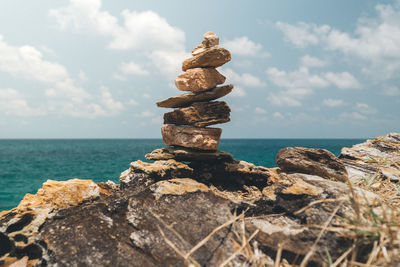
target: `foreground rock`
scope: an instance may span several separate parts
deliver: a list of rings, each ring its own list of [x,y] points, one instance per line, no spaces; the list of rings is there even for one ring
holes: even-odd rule
[[[218,149],[220,138],[222,131],[220,128],[199,128],[184,126],[178,126],[170,124],[166,124],[162,126],[161,131],[164,143],[169,146],[181,146],[185,147],[198,149],[203,150],[209,150],[214,151]]]
[[[223,48],[220,48],[214,47],[204,52],[192,57],[185,60],[182,64],[182,70],[185,71],[189,69],[198,68],[215,68],[223,65],[231,60],[231,55],[229,51]]]
[[[372,178],[380,178],[389,179],[393,181],[400,181],[400,134],[394,133],[389,134],[372,140],[368,140],[364,143],[355,145],[350,148],[343,148],[339,157],[346,167],[350,179],[355,182],[364,179],[370,180]]]
[[[334,181],[318,176],[275,168],[271,169],[236,160],[194,161],[187,164],[171,159],[149,163],[138,161],[132,162],[129,168],[121,174],[119,187],[111,183],[96,184],[90,181],[47,182],[36,195],[28,195],[17,208],[0,214],[0,265],[21,264],[32,266],[219,266],[277,266],[276,259],[279,248],[283,266],[285,261],[297,267],[307,258],[306,266],[327,266],[349,251],[348,257],[341,257],[343,261],[361,262],[360,266],[366,266],[372,252],[381,245],[379,239],[389,238],[383,231],[389,227],[391,236],[385,249],[375,255],[372,266],[396,266],[400,263],[398,241],[400,222],[393,217],[398,210],[382,205],[377,194],[354,187],[352,196],[346,183]],[[329,157],[323,152],[309,154],[295,147],[296,152],[291,154],[322,165],[335,166],[337,159]],[[375,140],[374,146],[386,146],[394,141],[393,135]],[[188,151],[180,152],[175,148],[167,148],[154,154],[182,155]],[[350,253],[355,245],[357,249],[353,257]],[[380,222],[389,216],[388,225]],[[387,151],[387,159],[396,161]]]
[[[167,108],[175,108],[184,107],[196,102],[207,101],[215,100],[224,96],[230,93],[233,88],[233,84],[217,87],[206,91],[194,93],[188,93],[173,97],[157,102],[157,106]]]
[[[226,79],[225,76],[221,75],[216,69],[212,68],[196,68],[185,71],[186,72],[178,76],[175,81],[175,84],[178,89],[182,91],[186,91],[199,92],[207,90],[213,88],[217,85],[224,83]]]
[[[177,109],[172,112],[164,113],[164,124],[187,125],[198,127],[203,127],[215,124],[230,122],[230,108],[226,103],[221,101],[215,102],[201,102],[195,103],[188,107]]]
[[[226,161],[232,161],[233,159],[232,154],[226,152],[220,151],[210,152],[204,151],[200,151],[186,148],[166,147],[167,148],[157,149],[145,155],[146,159],[156,161],[173,159],[179,161],[189,161],[187,162],[196,161],[208,161],[213,162],[221,160]]]
[[[279,168],[283,171],[289,173],[302,173],[319,176],[328,179],[346,182],[348,178],[346,169],[342,162],[332,153],[324,149],[317,149],[298,147],[288,147],[280,150],[277,154],[275,160]]]
[[[287,174],[241,161],[195,164],[188,165],[171,160],[150,164],[139,161],[131,163],[130,168],[121,175],[121,189],[108,196],[100,195],[97,199],[60,210],[54,216],[46,217],[38,232],[29,236],[37,250],[34,254],[31,250],[20,251],[13,258],[7,253],[3,255],[9,263],[25,256],[36,259],[35,263],[54,266],[183,266],[192,264],[196,266],[218,266],[228,261],[232,266],[245,266],[251,263],[255,266],[273,266],[277,248],[283,243],[282,255],[291,262],[299,264],[322,230],[308,225],[323,225],[330,217],[333,209],[338,207],[338,202],[348,203],[345,184],[327,180],[320,177],[303,174]],[[309,266],[322,266],[327,262],[326,251],[334,258],[340,257],[343,246],[351,245],[351,239],[346,239],[339,233],[328,232],[322,236],[314,254],[310,257]],[[349,204],[343,204],[339,209],[340,214],[349,218],[353,216]],[[356,193],[373,201],[376,196],[357,189]],[[14,221],[2,216],[0,223],[2,229]],[[317,200],[321,202],[307,209],[303,209]],[[3,238],[9,238],[9,234],[2,234]],[[243,246],[247,246],[247,250],[239,250]],[[335,198],[336,202],[328,201]],[[333,220],[340,222],[340,218]]]

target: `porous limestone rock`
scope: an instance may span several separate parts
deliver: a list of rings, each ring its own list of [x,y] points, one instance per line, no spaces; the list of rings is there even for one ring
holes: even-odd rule
[[[157,107],[171,108],[175,108],[184,107],[196,102],[207,101],[215,100],[224,96],[230,93],[234,85],[230,84],[225,86],[216,87],[206,91],[193,93],[194,92],[184,94],[177,96],[171,97],[167,99],[157,102]]]
[[[175,84],[178,89],[182,91],[186,91],[199,92],[207,90],[213,88],[217,85],[224,83],[226,79],[226,77],[220,74],[216,69],[212,68],[196,68],[187,70],[185,73],[179,75],[175,80]]]
[[[231,55],[229,51],[223,48],[214,47],[203,52],[185,60],[182,64],[182,70],[185,71],[189,69],[198,68],[208,68],[210,67],[215,68],[223,65],[231,60]]]
[[[174,159],[178,161],[189,161],[187,162],[196,161],[208,161],[213,162],[221,160],[228,161],[234,160],[232,154],[225,152],[217,150],[212,152],[206,151],[201,151],[187,148],[169,147],[164,148],[155,150],[150,153],[146,154],[146,159],[155,161],[164,160]]]
[[[95,199],[101,196],[110,195],[118,189],[113,182],[97,184],[90,180],[71,179],[66,181],[59,181],[47,180],[35,195],[30,194],[26,194],[17,207],[11,210],[0,212],[0,248],[0,266],[2,261],[8,264],[16,262],[24,256],[28,256],[28,264],[32,266],[44,257],[43,252],[46,249],[41,244],[36,242],[36,238],[43,223],[48,219],[54,216],[60,210],[79,205],[87,201]]]
[[[393,181],[400,181],[400,134],[396,133],[391,133],[385,136],[378,137],[374,139],[365,141],[364,143],[358,144],[350,148],[343,148],[339,157],[340,159],[346,167],[350,180],[355,182],[361,179],[370,179],[373,177],[380,177],[392,180]]]
[[[280,150],[277,154],[275,160],[278,166],[283,172],[292,173],[302,173],[319,176],[325,178],[345,182],[347,181],[347,172],[345,167],[341,161],[332,153],[324,149],[316,149],[300,147],[288,147]]]
[[[187,125],[198,127],[203,127],[215,124],[230,122],[230,108],[226,103],[221,101],[216,102],[201,102],[193,103],[190,107],[180,108],[175,110],[164,114],[164,124]]]
[[[185,126],[178,126],[170,124],[166,124],[162,126],[161,131],[164,143],[169,146],[181,146],[185,147],[198,149],[203,150],[209,150],[214,151],[218,149],[222,129],[218,128],[200,128]]]
[[[183,163],[178,162],[173,159],[168,159],[166,160],[159,160],[152,164],[150,163],[139,161],[132,162],[129,169],[122,173],[120,177],[120,185],[121,189],[131,188],[137,191],[143,190],[145,188],[156,181],[170,177],[174,177],[178,178],[183,177],[192,177],[193,169]]]

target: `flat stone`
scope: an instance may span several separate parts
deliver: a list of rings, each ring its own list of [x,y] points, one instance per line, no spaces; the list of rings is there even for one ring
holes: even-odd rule
[[[389,179],[396,182],[400,181],[400,133],[390,133],[390,134],[376,138],[354,146],[350,148],[343,148],[339,157],[342,163],[345,165],[351,181],[356,182],[362,179],[369,179],[376,176],[385,179]]]
[[[202,67],[204,68],[209,67],[213,67],[215,68],[223,65],[231,60],[231,55],[229,51],[223,48],[214,47],[201,53],[197,55],[187,59],[182,63],[182,70],[185,71],[189,69]]]
[[[233,84],[228,85],[214,88],[206,91],[193,93],[188,93],[177,96],[171,97],[161,101],[157,102],[157,107],[172,108],[184,107],[196,102],[207,101],[215,100],[224,96],[230,93],[233,88]]]
[[[219,73],[216,69],[212,68],[196,68],[187,70],[185,73],[179,75],[175,80],[175,84],[178,89],[182,91],[187,91],[198,92],[207,90],[215,87],[216,85],[224,83],[226,79],[226,77]]]
[[[223,101],[218,101],[216,102],[201,102],[193,103],[190,107],[180,108],[175,110],[164,114],[164,124],[187,125],[198,127],[204,127],[210,125],[221,123],[230,122],[230,110],[229,106]]]
[[[324,149],[317,149],[298,147],[288,147],[280,150],[277,154],[275,160],[278,166],[283,172],[292,173],[302,173],[312,175],[316,175],[325,178],[345,182],[347,181],[347,172],[345,167],[341,161],[332,153]]]
[[[170,124],[166,124],[162,126],[161,131],[163,139],[166,145],[171,146],[180,146],[197,149],[204,150],[210,150],[214,151],[218,149],[222,129],[218,128],[198,128],[186,126],[178,126]]]
[[[156,149],[150,153],[146,154],[146,159],[156,161],[173,159],[179,161],[189,161],[187,162],[196,161],[209,161],[211,162],[220,160],[229,161],[233,160],[232,154],[222,151],[218,150],[214,152],[202,151],[186,148],[170,147],[164,147],[166,148]]]

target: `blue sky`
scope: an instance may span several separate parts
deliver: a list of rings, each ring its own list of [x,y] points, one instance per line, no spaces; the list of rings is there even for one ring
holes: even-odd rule
[[[231,122],[217,127],[223,127],[223,138],[355,138],[372,137],[400,130],[400,1],[336,0],[266,1],[126,1],[77,0],[65,1],[29,1],[15,0],[0,2],[0,138],[159,138],[163,113],[170,110],[157,108],[155,102],[181,93],[174,85],[174,79],[180,72],[181,61],[190,56],[190,51],[200,43],[205,32],[214,31],[220,38],[220,45],[231,51],[233,60],[219,69],[236,88],[224,99],[232,109]]]

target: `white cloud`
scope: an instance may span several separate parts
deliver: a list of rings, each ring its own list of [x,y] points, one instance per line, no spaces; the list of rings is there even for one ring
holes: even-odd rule
[[[322,60],[315,57],[313,57],[309,55],[306,55],[301,58],[301,64],[302,66],[311,68],[312,67],[322,67],[326,65],[326,62]]]
[[[351,74],[347,72],[338,73],[328,72],[329,73],[325,73],[325,79],[337,86],[338,88],[343,89],[357,89],[361,88],[361,85],[355,77]]]
[[[0,71],[3,71],[13,75],[20,75],[27,79],[35,80],[49,84],[58,89],[58,90],[62,95],[67,96],[74,102],[81,102],[90,96],[83,88],[76,86],[74,81],[70,76],[65,67],[57,63],[44,60],[41,52],[32,46],[13,46],[6,43],[0,34]]]
[[[321,88],[329,86],[329,82],[324,79],[324,78],[317,75],[310,74],[308,68],[304,67],[301,67],[297,70],[291,72],[281,71],[274,67],[268,68],[266,72],[269,79],[271,81],[275,84],[281,87],[290,88]]]
[[[227,97],[243,97],[247,95],[246,91],[241,88],[242,87],[235,86],[234,87],[231,93],[227,95],[229,96]]]
[[[113,16],[106,11],[101,11],[101,0],[70,0],[68,6],[50,10],[49,14],[56,19],[61,28],[66,28],[70,26],[76,29],[80,29],[93,30],[98,33],[111,38],[109,48],[123,50],[138,50],[150,59],[157,68],[164,74],[169,76],[172,72],[175,75],[183,58],[190,54],[185,53],[185,33],[178,28],[170,25],[165,18],[152,11],[146,11],[140,12],[124,10],[121,13],[123,23],[120,25],[117,18]]]
[[[353,112],[349,113],[345,112],[340,115],[340,117],[347,119],[356,120],[366,120],[367,118],[366,116],[362,115],[361,114],[357,112]]]
[[[227,48],[232,54],[235,54],[241,56],[249,56],[253,57],[258,56],[269,56],[269,54],[265,52],[262,52],[262,45],[258,43],[251,41],[248,37],[244,36],[242,37],[238,37],[232,40],[224,41],[223,46]]]
[[[302,105],[301,101],[299,100],[303,98],[303,96],[294,91],[286,90],[287,91],[282,91],[278,93],[270,93],[268,97],[268,99],[271,103],[272,104],[278,106],[298,107]],[[295,90],[297,89],[293,89],[291,90]],[[291,94],[294,93],[296,94]]]
[[[381,79],[385,79],[394,75],[398,76],[400,68],[400,5],[398,3],[391,5],[376,4],[375,8],[377,12],[377,17],[373,18],[362,17],[358,21],[354,33],[348,33],[335,29],[328,25],[319,25],[301,22],[295,25],[279,22],[275,25],[282,30],[287,40],[299,47],[305,47],[309,45],[320,45],[327,50],[339,51],[347,56],[353,56],[371,64],[363,69],[363,73],[373,74]],[[365,62],[360,64],[364,66]]]
[[[139,112],[136,116],[139,117],[144,118],[148,118],[153,116],[154,114],[153,112],[144,110],[144,111]]]
[[[256,107],[254,110],[254,113],[259,114],[266,114],[266,110],[260,107]]]
[[[260,87],[265,86],[265,83],[263,82],[257,77],[249,73],[238,74],[233,70],[229,68],[225,69],[221,69],[221,73],[225,76],[227,77],[228,81],[231,81],[232,83],[241,85],[245,87]]]
[[[271,82],[280,87],[287,89],[274,93],[270,93],[268,98],[271,103],[278,106],[288,106],[297,107],[302,105],[301,100],[306,96],[312,94],[314,89],[319,88],[325,88],[332,85],[342,89],[355,88],[359,88],[359,83],[349,72],[337,73],[331,73],[311,74],[307,67],[302,66],[297,70],[289,72],[282,71],[274,67],[266,69],[266,73],[268,78]]]
[[[106,109],[108,109],[110,115],[118,114],[124,109],[124,105],[120,102],[115,100],[112,95],[109,91],[109,89],[105,87],[103,87],[101,88],[102,92],[101,97],[101,102]]]
[[[376,112],[378,111],[374,108],[365,103],[356,102],[355,108],[359,113],[369,115],[378,113]]]
[[[45,115],[44,111],[40,109],[36,109],[29,106],[27,102],[21,94],[15,89],[8,88],[6,89],[0,89],[0,113],[4,113],[6,115],[12,115],[22,117],[36,116]]]
[[[136,100],[132,99],[130,99],[127,103],[128,105],[135,106],[139,104]]]
[[[344,101],[340,99],[333,99],[327,98],[329,99],[324,99],[323,101],[323,105],[330,107],[335,107],[342,106],[344,105]]]
[[[385,87],[381,90],[383,90],[383,94],[389,96],[399,96],[400,94],[400,88],[395,86],[388,86],[390,87]]]
[[[143,67],[136,63],[132,61],[131,62],[125,63],[126,62],[121,63],[120,68],[120,69],[123,74],[130,75],[148,75],[149,73],[149,71],[144,69]]]
[[[284,119],[284,116],[279,112],[275,112],[274,114],[273,112],[273,117],[276,119]]]

